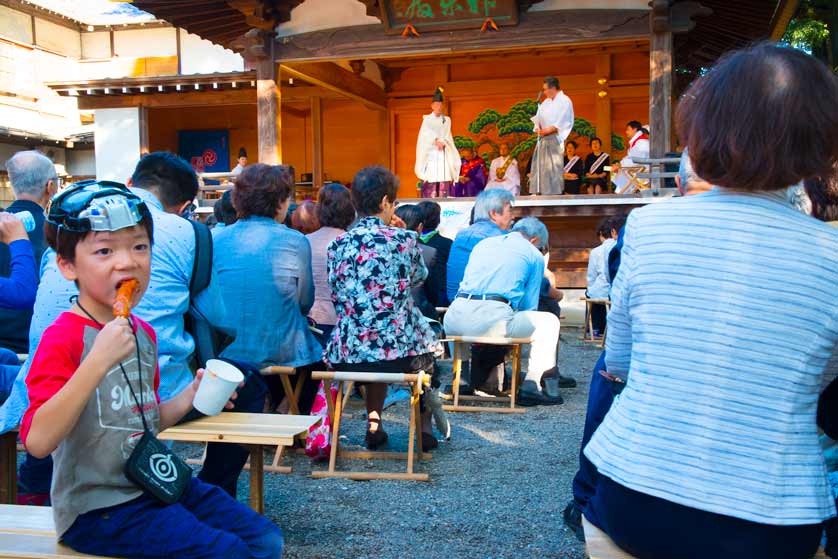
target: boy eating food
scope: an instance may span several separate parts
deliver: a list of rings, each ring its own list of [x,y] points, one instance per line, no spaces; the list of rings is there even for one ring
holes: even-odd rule
[[[52,453],[55,465],[51,495],[56,531],[61,542],[82,553],[123,557],[200,557],[279,558],[282,550],[282,533],[275,524],[236,501],[221,489],[192,478],[190,469],[155,438],[157,433],[175,424],[189,411],[203,371],[199,370],[194,382],[168,401],[158,401],[157,341],[152,327],[128,312],[138,304],[149,283],[153,231],[150,213],[144,202],[119,183],[83,181],[52,198],[44,228],[46,241],[57,252],[57,264],[64,277],[77,283],[79,294],[73,305],[45,331],[33,359],[27,381],[30,403],[21,424],[21,437],[29,453],[40,458]]]

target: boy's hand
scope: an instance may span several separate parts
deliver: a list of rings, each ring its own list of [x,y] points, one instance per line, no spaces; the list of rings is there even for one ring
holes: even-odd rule
[[[131,326],[128,320],[124,318],[117,318],[107,323],[97,335],[90,353],[104,365],[107,371],[136,352],[136,345]]]

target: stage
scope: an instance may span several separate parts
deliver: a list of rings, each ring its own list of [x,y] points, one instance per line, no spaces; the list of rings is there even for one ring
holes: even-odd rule
[[[658,196],[652,196],[650,191],[635,195],[591,195],[521,196],[514,201],[513,213],[517,218],[531,216],[541,219],[546,225],[550,234],[550,269],[556,273],[559,289],[584,289],[586,285],[586,273],[589,253],[598,243],[595,233],[597,225],[602,218],[618,215],[626,215],[634,208],[653,203],[661,203],[677,195],[676,189],[662,189]],[[433,199],[442,206],[440,229],[442,235],[453,239],[460,230],[468,226],[474,198]],[[424,200],[420,198],[399,199],[399,204],[414,204]]]

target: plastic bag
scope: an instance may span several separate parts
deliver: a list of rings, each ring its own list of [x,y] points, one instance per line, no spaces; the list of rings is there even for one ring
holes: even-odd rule
[[[320,417],[321,421],[309,428],[309,433],[306,439],[305,450],[306,455],[316,461],[320,461],[328,459],[331,449],[331,428],[329,414],[329,407],[326,398],[323,380],[321,381],[311,409],[311,415]],[[333,406],[336,400],[337,388],[333,384],[330,388],[330,395]]]

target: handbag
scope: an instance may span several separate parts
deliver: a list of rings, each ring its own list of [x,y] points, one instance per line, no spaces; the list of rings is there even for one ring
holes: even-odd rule
[[[311,410],[311,414],[320,418],[320,421],[309,428],[309,433],[306,440],[305,454],[316,461],[328,459],[331,451],[331,430],[330,419],[328,413],[327,397],[323,381],[321,381]],[[337,388],[331,385],[328,396],[334,404],[337,394]]]
[[[140,398],[138,399],[135,391],[122,364],[119,365],[132,396],[139,409],[144,431],[140,439],[125,464],[124,473],[129,480],[158,500],[167,505],[173,504],[181,498],[191,483],[192,470],[183,460],[176,455],[152,433],[148,426],[143,409],[142,366],[136,332],[134,332],[140,387]]]

